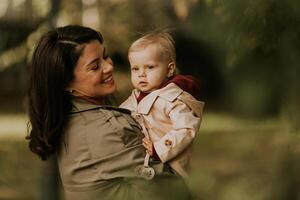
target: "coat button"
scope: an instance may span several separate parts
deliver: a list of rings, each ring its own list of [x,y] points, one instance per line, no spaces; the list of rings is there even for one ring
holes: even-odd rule
[[[164,144],[165,142],[165,146],[170,147],[172,146],[172,141],[168,139],[166,140],[165,140]]]

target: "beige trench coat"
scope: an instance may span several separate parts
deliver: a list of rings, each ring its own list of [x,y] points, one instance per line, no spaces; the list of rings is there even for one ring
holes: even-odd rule
[[[138,90],[133,90],[131,96],[124,102],[119,107],[131,110],[134,116],[138,115],[142,115],[143,119],[143,124],[146,128],[150,137],[153,142],[154,147],[158,155],[162,162],[168,162],[171,167],[179,174],[184,177],[188,176],[187,169],[188,171],[191,154],[191,145],[200,127],[204,102],[198,101],[191,95],[183,90],[173,83],[171,83],[165,87],[152,92],[145,97],[138,103],[137,102],[136,98],[139,94]]]
[[[145,150],[141,143],[142,134],[139,126],[131,117],[128,110],[111,107],[100,107],[78,99],[73,100],[74,107],[70,116],[69,121],[65,130],[58,154],[58,164],[63,187],[64,188],[66,200],[77,200],[120,199],[124,200],[139,199],[166,199],[162,194],[155,192],[162,187],[167,190],[182,191],[174,196],[175,199],[186,199],[188,193],[184,184],[181,179],[163,171],[157,171],[157,175],[152,181],[146,181],[137,176],[135,171],[135,167],[143,163],[145,155]],[[169,186],[173,184],[174,188]]]

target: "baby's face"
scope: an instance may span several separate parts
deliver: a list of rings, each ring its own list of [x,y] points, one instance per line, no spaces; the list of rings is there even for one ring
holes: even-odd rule
[[[151,45],[144,48],[135,50],[130,52],[128,58],[129,56],[129,60],[131,67],[131,80],[134,87],[135,88],[142,92],[148,93],[153,91],[161,87],[161,86],[167,79],[168,74],[170,69],[168,67],[168,62],[162,59],[162,57],[158,53],[156,45]]]

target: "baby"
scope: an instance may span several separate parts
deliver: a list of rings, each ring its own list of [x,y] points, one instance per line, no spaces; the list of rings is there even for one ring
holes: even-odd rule
[[[171,35],[165,31],[155,31],[136,40],[129,48],[128,56],[131,68],[131,79],[134,89],[128,99],[119,106],[128,109],[132,111],[133,115],[142,126],[146,136],[143,140],[143,144],[148,154],[154,158],[169,165],[175,173],[184,177],[188,177],[188,172],[191,154],[191,146],[196,134],[200,127],[204,103],[196,99],[199,94],[199,86],[197,81],[192,76],[182,75],[175,75],[176,65],[176,57],[174,41]]]

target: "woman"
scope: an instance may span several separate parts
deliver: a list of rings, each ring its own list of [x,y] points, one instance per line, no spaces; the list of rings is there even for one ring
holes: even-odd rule
[[[167,167],[160,163],[154,165],[156,176],[150,181],[142,179],[136,169],[144,163],[145,150],[142,146],[142,134],[138,125],[130,116],[130,111],[108,105],[108,96],[112,94],[116,88],[113,76],[113,61],[108,57],[106,49],[103,45],[103,39],[100,33],[86,27],[72,25],[58,28],[45,34],[40,40],[33,54],[30,76],[29,89],[29,116],[31,128],[28,138],[31,151],[45,160],[55,153],[57,154],[60,174],[65,192],[66,199],[74,200],[113,199],[188,199],[188,193],[182,179],[171,172]],[[163,188],[164,192],[156,193],[157,189]]]

